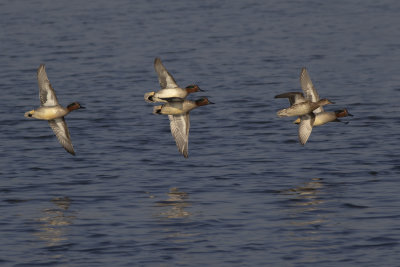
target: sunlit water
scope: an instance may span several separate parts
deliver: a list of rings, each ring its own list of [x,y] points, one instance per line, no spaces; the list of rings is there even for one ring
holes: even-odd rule
[[[167,1],[36,1],[4,1],[0,3],[0,88],[2,92],[0,110],[0,201],[1,223],[0,265],[5,266],[358,266],[397,266],[400,261],[400,182],[399,143],[400,43],[399,2],[393,1]],[[190,95],[191,100],[206,94],[215,104],[192,111],[188,160],[179,155],[170,131],[167,117],[152,115],[152,105],[144,102],[143,93],[160,88],[152,64],[158,55],[181,86],[196,83],[207,92]],[[302,66],[307,67],[320,96],[335,101],[325,110],[334,110],[346,107],[355,116],[343,119],[344,123],[332,123],[315,128],[305,148],[299,145],[293,118],[277,118],[276,111],[289,105],[286,100],[274,99],[275,94],[301,90],[298,77]],[[23,114],[39,105],[36,70],[40,63],[46,63],[48,76],[62,105],[79,100],[87,109],[73,112],[66,117],[77,155],[73,157],[60,146],[46,121],[24,119]]]

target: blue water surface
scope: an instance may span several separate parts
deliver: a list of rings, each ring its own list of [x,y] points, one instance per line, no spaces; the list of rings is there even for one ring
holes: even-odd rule
[[[53,1],[47,0],[17,1],[5,0],[0,2],[0,157],[0,265],[5,266],[396,266],[400,263],[400,154],[399,150],[400,40],[400,3],[394,0],[376,1],[276,1],[183,1],[177,0]],[[207,95],[215,104],[192,110],[188,160],[180,155],[171,136],[167,117],[152,115],[152,106],[142,99],[145,92],[158,90],[159,86],[152,62],[159,56],[180,86],[196,83],[206,92],[192,94],[190,100]],[[336,104],[326,106],[326,110],[348,109],[355,117],[343,118],[343,123],[331,123],[314,129],[308,142],[303,148],[298,142],[294,118],[277,118],[276,111],[289,105],[287,100],[274,98],[275,94],[300,90],[299,75],[301,67],[306,67],[321,97],[327,97]],[[63,106],[77,100],[87,108],[70,113],[66,118],[76,153],[75,158],[62,148],[46,122],[24,118],[23,113],[39,106],[36,68],[45,62],[48,76]]]

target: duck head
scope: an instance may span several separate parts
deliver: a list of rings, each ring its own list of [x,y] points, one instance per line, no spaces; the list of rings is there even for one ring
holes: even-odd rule
[[[318,101],[318,102],[321,106],[329,104],[334,104],[334,102],[332,102],[329,100],[325,98]]]
[[[213,102],[209,101],[207,97],[202,97],[202,98],[195,101],[197,106],[202,106],[210,104],[214,104]]]
[[[337,110],[335,111],[336,117],[340,118],[339,117],[353,116],[353,115],[349,113],[347,109],[342,109],[344,110]]]
[[[185,87],[185,89],[187,92],[188,93],[192,93],[202,91],[204,91],[200,89],[198,85],[194,84],[191,85],[189,85]]]
[[[81,106],[78,102],[74,102],[70,104],[67,106],[68,111],[69,110],[70,111],[79,109],[83,109],[86,107]]]

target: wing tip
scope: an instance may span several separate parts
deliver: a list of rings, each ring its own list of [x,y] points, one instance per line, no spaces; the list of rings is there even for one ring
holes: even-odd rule
[[[303,146],[307,143],[309,136],[303,136],[299,134],[298,138],[299,136],[299,141],[302,146]]]
[[[301,81],[306,80],[310,79],[308,77],[308,72],[306,68],[304,67],[302,67],[300,75],[300,79]]]
[[[303,141],[300,137],[299,139],[300,143],[302,146],[306,146],[305,145],[307,142],[307,140]]]
[[[297,95],[302,95],[302,96],[304,95],[300,92],[286,92],[288,93],[284,93],[276,95],[275,96],[274,98],[288,98],[293,97]]]
[[[37,71],[38,74],[43,71],[45,71],[45,64],[41,63],[38,68]]]
[[[155,65],[161,63],[161,59],[159,57],[155,57],[154,62]]]
[[[72,143],[67,143],[65,144],[61,143],[60,139],[59,141],[60,143],[67,152],[74,156],[76,155],[76,154],[73,147]]]

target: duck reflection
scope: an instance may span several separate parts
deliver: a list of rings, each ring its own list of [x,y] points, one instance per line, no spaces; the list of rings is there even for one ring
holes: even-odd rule
[[[309,266],[318,266],[317,262],[321,260],[319,250],[326,251],[332,249],[333,247],[327,234],[326,228],[329,228],[329,221],[332,213],[326,211],[326,206],[325,202],[327,198],[323,196],[326,192],[326,185],[321,178],[314,178],[296,187],[286,190],[282,192],[286,198],[284,202],[287,208],[283,210],[283,218],[287,223],[281,226],[282,238],[288,247],[298,248],[299,253],[293,256],[300,265]]]
[[[322,179],[318,178],[314,178],[309,182],[305,183],[300,186],[281,192],[294,197],[290,199],[291,208],[290,211],[290,216],[294,219],[291,223],[292,225],[299,226],[313,225],[316,226],[326,221],[321,215],[317,213],[312,213],[320,210],[319,205],[325,202],[320,198],[321,187],[322,189],[323,187]],[[310,221],[310,214],[314,218]]]
[[[187,217],[191,215],[192,214],[185,210],[186,207],[190,206],[190,203],[187,202],[188,197],[189,197],[187,193],[181,191],[180,192],[178,188],[171,188],[168,194],[168,199],[161,201],[157,202],[157,206],[161,207],[165,207],[169,208],[159,214],[163,217],[170,218],[183,218]]]
[[[34,234],[42,240],[47,241],[49,246],[57,245],[59,242],[67,240],[67,226],[72,224],[75,217],[76,216],[66,215],[66,213],[69,208],[71,201],[68,197],[62,197],[58,198],[55,198],[50,201],[56,206],[51,208],[44,209],[42,216],[37,220],[42,223],[39,232]]]

